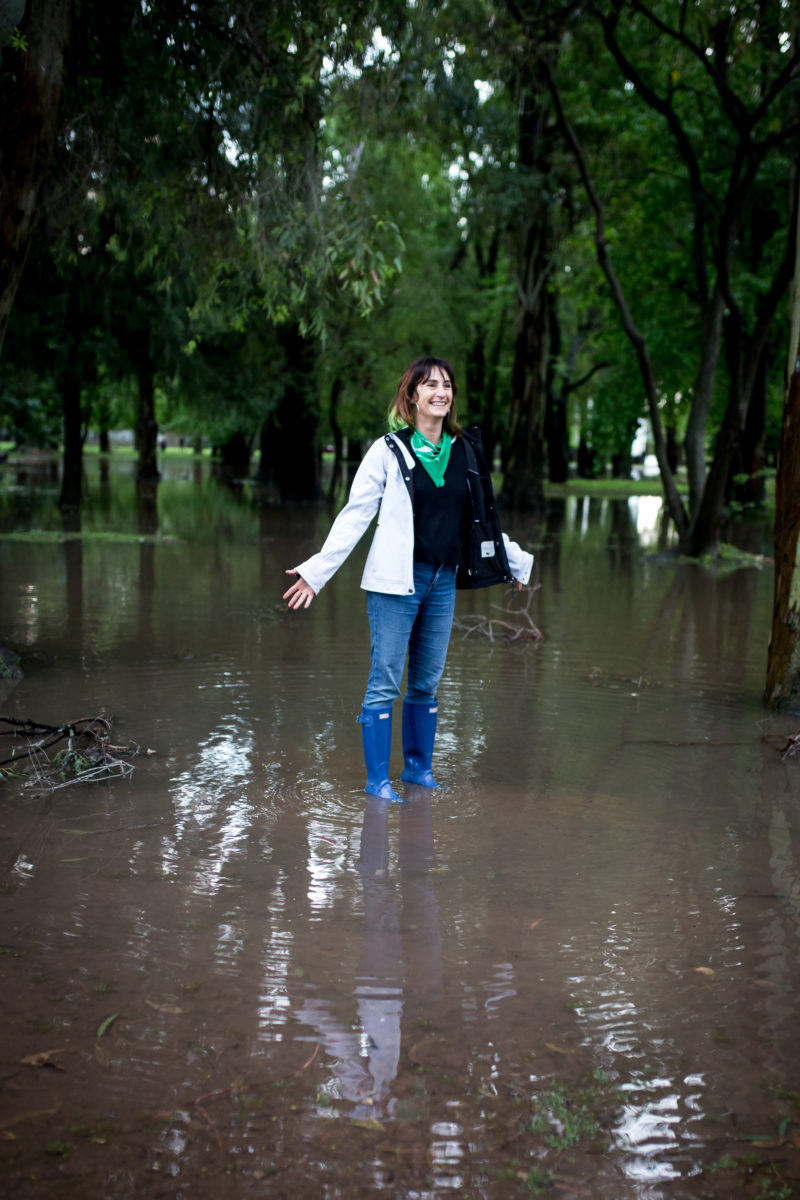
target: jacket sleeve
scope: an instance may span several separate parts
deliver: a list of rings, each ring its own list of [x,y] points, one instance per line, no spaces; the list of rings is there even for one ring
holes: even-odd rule
[[[511,573],[516,580],[524,585],[529,582],[535,555],[522,549],[519,544],[511,540],[505,532],[502,533],[503,539],[509,566]]]
[[[320,551],[294,568],[317,594],[322,589],[354,548],[376,515],[385,489],[389,454],[382,437],[369,448],[355,475],[347,503],[338,514]]]

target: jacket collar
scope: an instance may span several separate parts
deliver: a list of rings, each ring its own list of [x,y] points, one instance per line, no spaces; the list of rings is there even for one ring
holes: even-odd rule
[[[394,432],[389,435],[400,448],[407,466],[412,470],[416,465],[416,461],[410,449],[407,437],[402,435],[407,431]]]

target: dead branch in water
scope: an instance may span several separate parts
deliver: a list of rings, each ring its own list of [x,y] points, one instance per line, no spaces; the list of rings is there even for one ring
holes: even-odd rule
[[[800,753],[800,731],[792,735],[764,735],[763,740],[781,751],[781,761],[785,762],[791,757]]]
[[[27,786],[35,786],[52,791],[78,783],[89,783],[130,776],[135,768],[121,755],[134,756],[140,752],[139,745],[119,746],[111,744],[111,722],[105,717],[82,718],[56,726],[27,719],[0,716],[0,752],[7,756],[0,758],[0,778],[6,776],[25,779]],[[68,744],[54,754],[48,753],[63,741]]]
[[[479,614],[469,614],[454,620],[454,627],[460,631],[465,638],[476,633],[493,641],[499,638],[512,641],[532,641],[537,643],[544,640],[544,636],[536,625],[530,613],[530,607],[534,593],[540,585],[524,588],[525,600],[521,605],[512,607],[492,605],[492,608],[515,619],[507,620]]]

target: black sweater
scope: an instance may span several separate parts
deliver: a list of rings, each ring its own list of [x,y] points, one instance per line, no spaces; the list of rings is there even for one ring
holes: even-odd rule
[[[451,452],[442,487],[436,487],[419,459],[414,455],[417,464],[414,474],[414,560],[436,564],[461,565],[462,556],[461,535],[464,508],[467,496],[466,457],[462,439],[456,436],[452,443]]]

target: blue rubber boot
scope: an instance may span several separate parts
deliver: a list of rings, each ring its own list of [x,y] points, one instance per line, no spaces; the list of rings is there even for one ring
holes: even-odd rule
[[[432,788],[437,786],[432,773],[432,755],[437,724],[438,702],[420,704],[405,701],[403,706],[402,729],[403,750],[405,765],[402,775],[403,780]]]
[[[391,746],[392,720],[392,708],[375,709],[362,706],[362,710],[357,720],[361,723],[365,763],[367,771],[367,780],[365,791],[369,794],[388,801],[400,801],[388,778],[388,769]]]

